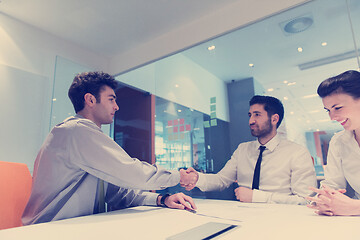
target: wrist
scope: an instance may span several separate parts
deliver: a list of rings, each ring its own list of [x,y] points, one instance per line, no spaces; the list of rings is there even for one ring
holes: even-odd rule
[[[356,199],[352,199],[354,204],[355,205],[353,205],[355,210],[354,215],[360,215],[360,200]]]
[[[157,204],[158,206],[162,206],[167,207],[167,205],[165,203],[166,199],[171,195],[169,194],[160,194],[157,199]]]

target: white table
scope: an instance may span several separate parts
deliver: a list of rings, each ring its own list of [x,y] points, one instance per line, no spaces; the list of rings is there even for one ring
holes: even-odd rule
[[[318,216],[305,206],[282,205],[272,204],[247,204],[236,201],[211,200],[195,199],[198,209],[197,214],[182,210],[178,210],[156,207],[138,207],[112,212],[70,219],[47,223],[4,230],[0,230],[0,240],[25,239],[47,240],[68,239],[80,240],[105,239],[165,239],[170,236],[183,232],[197,226],[210,222],[219,222],[240,225],[240,227],[221,235],[217,239],[292,239],[339,239],[343,240],[354,239],[360,239],[360,217],[336,217]]]

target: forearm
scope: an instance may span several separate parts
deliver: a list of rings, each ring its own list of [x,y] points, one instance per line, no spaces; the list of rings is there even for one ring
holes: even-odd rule
[[[231,179],[220,175],[218,174],[207,174],[199,173],[199,178],[197,183],[196,186],[197,187],[202,191],[209,191],[222,190],[228,187],[234,180]]]
[[[355,215],[359,216],[360,214],[360,200],[356,199],[352,199],[353,201],[353,209],[354,209],[353,214],[350,215]]]
[[[274,192],[269,192],[255,189],[253,193],[252,202],[262,203],[266,203],[287,204],[303,205],[307,204],[307,202],[304,197],[302,197],[298,195],[293,194],[291,195],[282,193]]]

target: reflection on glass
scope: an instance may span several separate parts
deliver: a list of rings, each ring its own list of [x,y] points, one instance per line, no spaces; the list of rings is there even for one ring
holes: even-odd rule
[[[168,168],[187,167],[196,164],[196,143],[199,151],[217,148],[211,144],[204,146],[202,141],[194,142],[190,132],[194,132],[195,126],[191,125],[191,131],[180,137],[179,127],[175,135],[175,126],[169,126],[168,121],[183,119],[191,124],[192,119],[202,118],[195,116],[188,118],[182,115],[189,113],[189,109],[196,109],[199,114],[211,115],[210,99],[216,96],[216,119],[229,123],[230,127],[235,124],[247,125],[247,114],[243,116],[242,122],[231,122],[229,115],[229,108],[234,102],[228,102],[229,83],[251,79],[257,83],[251,87],[262,90],[253,92],[274,96],[282,100],[285,108],[285,118],[282,132],[288,139],[308,147],[316,167],[326,164],[327,146],[331,135],[343,129],[338,123],[332,122],[323,109],[321,100],[315,91],[322,80],[350,69],[360,69],[358,58],[360,11],[360,0],[314,0],[270,17],[201,44],[120,76],[119,80],[131,84],[130,80],[135,80],[139,88],[139,82],[144,81],[143,87],[155,95],[162,98],[163,103],[156,104],[157,137],[155,143],[157,162]],[[211,127],[211,120],[204,125],[202,119],[199,125],[199,136],[203,136],[204,127]],[[228,156],[223,156],[224,159],[216,159],[210,156],[215,165],[220,161],[226,162]],[[177,111],[179,106],[187,106],[181,112]],[[207,50],[209,46],[217,46],[211,51]],[[244,108],[249,103],[243,100]],[[244,131],[229,134],[244,134]],[[203,166],[201,157],[198,164]],[[320,167],[318,171],[320,177],[322,171]],[[147,83],[155,83],[148,87]]]
[[[156,163],[161,166],[167,169],[174,169],[187,168],[191,166],[198,170],[204,172],[206,168],[204,142],[204,131],[202,126],[203,118],[203,114],[199,112],[159,97],[156,97],[155,142],[155,149]]]

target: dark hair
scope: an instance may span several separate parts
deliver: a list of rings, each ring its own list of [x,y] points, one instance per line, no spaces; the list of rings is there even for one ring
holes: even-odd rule
[[[275,114],[278,114],[279,116],[279,120],[277,124],[277,128],[279,127],[283,119],[284,115],[284,109],[283,105],[280,100],[274,97],[270,96],[266,96],[254,95],[249,102],[250,107],[251,106],[255,104],[260,104],[264,106],[264,108],[268,115],[270,117]]]
[[[319,86],[317,90],[318,95],[322,98],[323,98],[332,94],[337,93],[344,93],[349,95],[356,99],[360,98],[360,74],[358,71],[350,70],[335,76],[327,79],[322,82]]]
[[[117,81],[110,75],[106,73],[100,72],[84,72],[76,75],[69,89],[68,95],[74,107],[76,113],[80,111],[84,108],[84,96],[86,93],[90,93],[95,96],[97,102],[100,102],[100,92],[104,86],[108,86],[115,90],[117,87]]]

